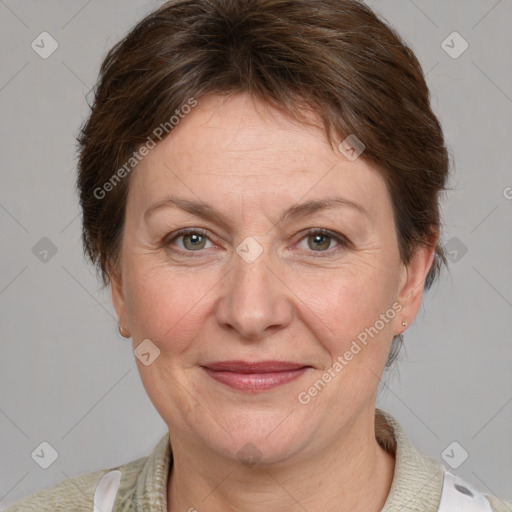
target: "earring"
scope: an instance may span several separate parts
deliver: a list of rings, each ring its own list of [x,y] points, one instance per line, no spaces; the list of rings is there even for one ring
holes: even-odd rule
[[[125,338],[129,338],[130,336],[130,335],[129,331],[125,331],[124,327],[119,323],[118,324],[118,329],[121,336]]]
[[[401,343],[403,343],[404,339],[403,331],[404,332],[405,330],[405,329],[398,335]],[[401,325],[404,327],[408,326],[406,321],[402,321]]]

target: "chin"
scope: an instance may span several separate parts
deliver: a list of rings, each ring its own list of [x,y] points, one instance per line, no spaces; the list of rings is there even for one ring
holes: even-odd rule
[[[288,460],[303,449],[307,445],[309,437],[306,421],[298,421],[296,411],[291,412],[283,407],[276,407],[276,411],[246,411],[242,414],[238,411],[215,416],[224,429],[218,426],[205,429],[209,432],[204,439],[205,442],[211,450],[228,459],[240,462],[247,466],[276,464]],[[204,432],[196,432],[201,438]]]

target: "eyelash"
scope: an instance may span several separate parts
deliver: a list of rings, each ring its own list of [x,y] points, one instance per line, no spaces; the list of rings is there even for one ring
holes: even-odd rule
[[[299,241],[299,242],[312,236],[321,235],[326,236],[337,242],[341,248],[347,248],[349,244],[348,240],[343,236],[321,228],[314,228],[305,232]],[[185,228],[172,234],[172,238],[168,238],[163,245],[168,246],[177,239],[185,235],[197,234],[208,239],[207,230],[200,228]],[[333,247],[325,251],[308,251],[314,253],[316,252],[321,253],[329,253],[328,256],[320,255],[307,256],[315,259],[316,258],[321,258],[330,256],[333,249]],[[182,254],[187,253],[201,252],[201,250],[195,251],[190,250],[178,249]]]

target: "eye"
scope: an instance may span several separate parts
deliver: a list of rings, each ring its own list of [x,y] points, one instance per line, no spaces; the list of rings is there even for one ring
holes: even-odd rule
[[[330,254],[333,250],[335,251],[348,246],[349,242],[342,235],[336,234],[327,230],[318,228],[307,231],[301,239],[307,242],[306,252],[326,253]],[[179,230],[168,237],[163,244],[166,246],[175,245],[181,252],[197,252],[209,248],[206,243],[211,242],[207,235],[207,230],[199,228],[187,229]],[[338,247],[332,248],[333,242],[337,243]],[[310,255],[312,257],[322,257],[324,256]],[[181,240],[181,244],[176,241]]]
[[[177,247],[183,251],[191,252],[201,250],[207,248],[205,245],[207,240],[209,240],[206,234],[206,230],[196,228],[192,229],[186,229],[180,230],[175,233],[173,237],[168,239],[165,243],[165,245],[169,245],[173,244],[177,240],[182,239],[182,246],[176,243]]]
[[[306,232],[305,236],[301,240],[305,240],[307,243],[307,248],[311,252],[330,252],[331,247],[334,240],[339,245],[338,249],[349,246],[346,239],[340,235],[337,235],[327,230],[321,229],[313,229]],[[311,257],[324,257],[314,255]]]

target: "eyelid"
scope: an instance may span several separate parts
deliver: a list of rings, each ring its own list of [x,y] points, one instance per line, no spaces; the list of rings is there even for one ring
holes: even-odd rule
[[[331,256],[333,252],[337,252],[341,248],[347,248],[351,246],[351,242],[343,235],[339,233],[323,228],[310,228],[301,232],[299,235],[298,243],[309,236],[319,235],[318,234],[327,236],[336,241],[339,247],[330,248],[325,251],[312,251],[314,250],[307,251],[309,255],[313,254],[313,258],[323,257],[327,257]]]
[[[300,232],[298,235],[298,240],[294,243],[297,244],[309,236],[318,235],[325,235],[336,241],[341,248],[346,248],[351,246],[351,242],[342,234],[323,228],[310,228]],[[163,238],[163,245],[165,246],[170,245],[172,241],[182,236],[190,234],[199,234],[215,245],[215,242],[211,238],[207,229],[201,228],[182,228]],[[336,247],[323,251],[305,251],[311,253],[317,253],[319,256],[310,256],[314,258],[331,256],[332,252],[337,250]],[[194,251],[189,251],[178,248],[178,252],[183,252],[192,253],[197,252],[201,254],[202,250]],[[322,253],[326,253],[326,256],[322,256]]]
[[[166,246],[171,244],[174,240],[188,234],[198,234],[209,240],[213,243],[208,233],[209,233],[207,229],[201,228],[183,228],[173,232],[170,234],[165,236],[162,241],[162,245]],[[192,253],[196,251],[184,251]],[[182,248],[178,250],[183,251]]]

